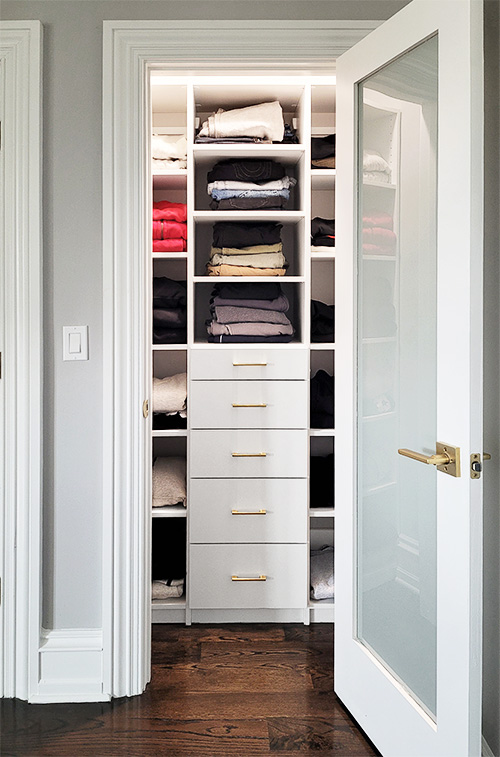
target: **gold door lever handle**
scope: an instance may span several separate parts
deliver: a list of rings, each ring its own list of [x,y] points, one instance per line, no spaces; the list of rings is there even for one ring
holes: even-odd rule
[[[398,449],[398,454],[428,465],[435,465],[439,471],[446,473],[455,477],[460,477],[460,448],[438,442],[436,444],[436,453],[432,455],[428,455],[404,448]]]
[[[236,403],[232,403],[232,407],[235,408],[266,408],[267,404],[266,403],[246,404]]]

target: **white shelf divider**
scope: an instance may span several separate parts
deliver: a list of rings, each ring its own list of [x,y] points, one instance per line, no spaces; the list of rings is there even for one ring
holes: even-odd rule
[[[335,512],[334,508],[309,508],[309,516],[312,518],[331,518],[335,517]]]
[[[180,438],[187,437],[187,429],[169,429],[163,430],[157,429],[159,430],[153,430],[152,433],[153,438]]]
[[[160,507],[152,507],[152,518],[183,518],[187,517],[187,511],[184,506],[179,504],[179,505]]]
[[[334,437],[335,435],[335,430],[333,429],[326,429],[321,428],[317,429],[310,429],[308,434],[312,437]]]

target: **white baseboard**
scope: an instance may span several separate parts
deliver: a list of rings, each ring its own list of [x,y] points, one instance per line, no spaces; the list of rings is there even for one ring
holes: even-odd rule
[[[482,747],[481,754],[482,752],[482,757],[495,757],[495,756],[489,745],[483,735],[482,737]]]
[[[35,703],[108,701],[110,697],[109,693],[103,693],[103,645],[101,629],[59,629],[42,632],[42,640],[39,652],[39,679],[37,692],[31,695],[29,701]]]

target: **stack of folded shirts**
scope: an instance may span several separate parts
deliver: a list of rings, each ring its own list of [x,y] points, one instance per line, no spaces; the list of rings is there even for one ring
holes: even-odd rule
[[[153,429],[167,429],[186,428],[187,388],[187,373],[182,373],[164,378],[153,378],[152,410],[153,410]]]
[[[285,207],[290,197],[290,188],[296,185],[296,179],[285,175],[285,169],[281,164],[265,160],[242,160],[224,161],[216,164],[207,176],[208,182],[207,191],[212,199],[210,205],[212,210],[244,210],[263,209],[280,210]],[[279,178],[270,180],[258,178],[263,173],[282,174]],[[231,176],[236,177],[232,179],[214,179],[213,176]],[[265,171],[265,164],[271,164],[276,170]]]
[[[177,169],[185,169],[187,166],[187,140],[185,136],[174,138],[163,135],[157,135],[153,134],[151,143],[152,153],[152,168],[153,174],[168,170]]]
[[[217,222],[213,228],[213,242],[208,263],[206,267],[208,276],[284,276],[288,264],[282,252],[281,231],[282,225],[274,222]]]
[[[186,283],[172,280],[166,277],[154,277],[153,282],[153,343],[160,344],[185,343],[187,339],[186,332],[186,306],[187,302],[186,291]]]
[[[320,301],[311,300],[311,342],[334,342],[334,306],[330,306]]]
[[[314,217],[311,222],[311,242],[312,246],[335,247],[335,219],[326,219],[319,217]]]
[[[187,219],[186,204],[165,201],[153,203],[153,252],[181,252],[186,251],[187,225],[186,221]]]
[[[310,381],[310,424],[312,428],[334,428],[334,377],[330,375],[324,370],[319,370]]]
[[[332,134],[324,137],[311,138],[311,163],[313,168],[335,168],[336,134]]]
[[[391,177],[391,170],[387,162],[378,152],[371,150],[363,150],[363,179],[367,181],[371,181],[379,183],[390,183]]]
[[[152,581],[152,600],[162,600],[181,597],[184,591],[184,578],[179,579],[157,579]]]
[[[334,506],[334,455],[330,454],[326,456],[310,456],[310,508],[325,507],[330,508]]]
[[[363,250],[364,254],[394,255],[396,247],[397,237],[393,230],[393,219],[391,215],[380,211],[369,211],[363,217]]]
[[[187,499],[186,488],[186,457],[158,457],[154,459],[152,478],[152,503],[153,507],[157,507],[172,506],[178,504],[182,504],[185,508]]]
[[[289,308],[289,302],[279,284],[267,283],[250,283],[237,285],[228,284],[216,285],[212,293],[211,306],[212,319],[207,322],[208,342],[288,342],[292,340],[294,333],[293,325],[285,314]]]
[[[282,142],[284,134],[283,112],[279,102],[275,101],[227,111],[220,109],[209,117],[203,124],[195,140],[198,143],[252,142]]]

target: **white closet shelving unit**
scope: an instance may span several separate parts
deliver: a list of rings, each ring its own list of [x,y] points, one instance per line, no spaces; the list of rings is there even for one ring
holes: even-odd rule
[[[334,507],[317,507],[309,498],[309,456],[333,454],[335,430],[309,427],[309,379],[321,368],[334,375],[335,343],[311,342],[310,298],[334,305],[335,248],[310,247],[311,217],[334,217],[335,169],[311,169],[310,138],[335,132],[335,82],[329,77],[176,77],[170,83],[163,73],[159,85],[152,79],[152,125],[155,133],[188,136],[187,169],[172,169],[152,174],[153,199],[187,203],[187,251],[183,253],[152,253],[153,274],[187,282],[187,343],[152,346],[152,375],[161,377],[188,372],[188,428],[164,431],[152,429],[151,455],[187,455],[188,507],[152,508],[152,529],[181,519],[186,525],[186,593],[180,600],[152,601],[152,622],[220,622],[235,620],[301,620],[306,623],[334,621],[334,600],[312,601],[309,596],[309,549],[334,544]],[[297,332],[289,344],[208,344],[205,329],[211,291],[216,283],[278,282],[290,301],[289,317]],[[230,158],[271,158],[281,163],[298,180],[285,211],[210,211],[205,174],[217,161]],[[205,273],[215,221],[253,221],[281,222],[284,253],[290,265],[284,277],[207,277]],[[300,144],[216,144],[194,144],[195,126],[220,107],[227,109],[279,99],[287,122],[295,124]],[[222,399],[232,396],[269,406],[264,420],[259,409],[226,412]],[[255,452],[265,445],[268,454],[265,461],[235,459],[230,450]]]

